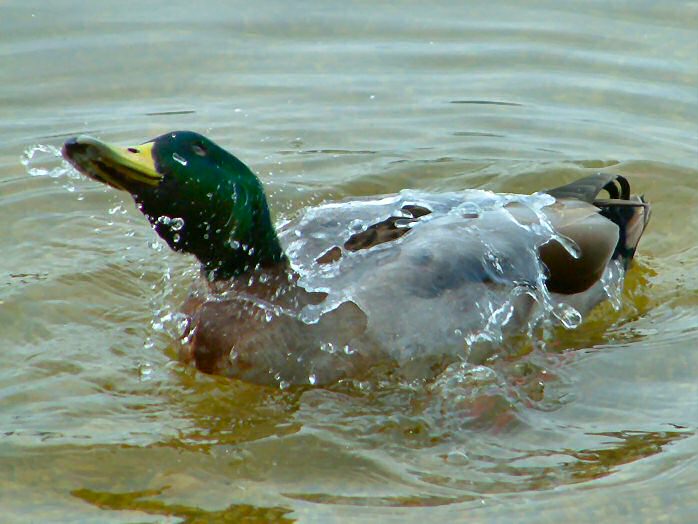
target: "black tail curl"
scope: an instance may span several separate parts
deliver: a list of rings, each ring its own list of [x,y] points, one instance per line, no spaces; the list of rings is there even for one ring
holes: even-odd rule
[[[619,239],[612,258],[620,260],[627,269],[633,258],[640,239],[649,221],[651,213],[651,206],[645,200],[643,195],[632,195],[629,181],[621,175],[602,173],[598,173],[545,192],[558,199],[575,199],[585,201],[598,207],[600,214],[615,223],[619,229]],[[604,199],[597,198],[604,189],[608,194],[608,198]]]

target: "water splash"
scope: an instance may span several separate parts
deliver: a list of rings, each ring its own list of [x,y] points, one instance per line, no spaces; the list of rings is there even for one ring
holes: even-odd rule
[[[176,233],[173,237],[174,241],[177,242],[179,241],[179,236],[176,232],[181,231],[185,224],[184,219],[179,217],[171,217],[164,215],[157,218],[157,224],[168,226],[169,229]]]
[[[533,334],[539,326],[575,328],[582,322],[584,314],[606,296],[618,305],[622,288],[622,268],[614,264],[603,277],[604,292],[587,300],[567,301],[565,297],[553,295],[546,288],[546,270],[539,258],[538,247],[556,241],[574,258],[580,257],[579,246],[557,232],[545,209],[555,201],[553,197],[543,193],[531,195],[497,194],[487,191],[473,190],[435,195],[407,189],[396,195],[327,204],[310,209],[298,222],[287,224],[279,234],[294,269],[300,276],[299,285],[310,291],[327,294],[324,302],[304,306],[297,314],[305,323],[313,324],[348,300],[356,303],[367,315],[371,336],[387,348],[391,356],[403,361],[433,351],[445,351],[462,357],[464,349],[485,344],[495,348],[505,342],[512,332]],[[429,208],[431,212],[410,224],[412,231],[392,242],[353,252],[344,250],[339,259],[319,265],[316,260],[330,249],[341,246],[341,240],[391,216],[404,216],[404,207],[413,205]]]
[[[174,160],[183,166],[187,166],[188,162],[186,158],[183,157],[177,153],[173,153],[172,156],[173,160]]]
[[[563,326],[568,329],[573,329],[578,327],[581,323],[583,319],[582,314],[575,308],[569,304],[559,303],[554,306],[552,311],[556,319],[558,319]]]
[[[604,292],[612,306],[617,312],[622,308],[622,298],[625,273],[620,261],[616,260],[611,262],[602,276],[601,281]]]
[[[37,144],[31,146],[24,151],[21,157],[20,162],[25,168],[29,176],[36,177],[47,177],[56,179],[63,178],[67,178],[75,180],[82,177],[77,171],[73,169],[67,161],[63,160],[60,148],[54,146],[41,144]],[[56,159],[62,159],[61,165],[56,166]]]

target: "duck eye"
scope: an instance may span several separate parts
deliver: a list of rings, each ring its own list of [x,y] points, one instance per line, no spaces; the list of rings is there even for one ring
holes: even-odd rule
[[[198,143],[197,143],[192,146],[192,148],[194,153],[199,156],[205,156],[207,153],[206,149],[202,144]]]

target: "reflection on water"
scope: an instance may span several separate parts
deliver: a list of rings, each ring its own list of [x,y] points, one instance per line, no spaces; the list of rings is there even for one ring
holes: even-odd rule
[[[622,441],[612,448],[584,450],[577,452],[542,451],[529,453],[511,460],[489,465],[488,471],[494,477],[501,476],[515,479],[526,478],[525,484],[518,482],[474,482],[469,479],[438,475],[426,471],[419,477],[423,482],[475,494],[448,497],[430,496],[380,497],[352,497],[321,493],[304,494],[300,493],[286,494],[292,498],[325,504],[402,507],[447,505],[477,501],[484,494],[515,492],[520,490],[535,491],[552,489],[563,483],[579,483],[600,478],[612,473],[617,467],[661,452],[667,443],[693,435],[679,432],[662,432],[664,433],[628,434],[623,433],[604,435]],[[443,460],[448,460],[448,456],[443,456]],[[527,462],[536,465],[526,466]],[[545,462],[554,465],[544,466]]]
[[[428,3],[409,2],[394,6],[314,4],[301,11],[293,4],[219,6],[204,2],[194,8],[102,2],[94,4],[3,3],[0,86],[3,108],[0,151],[0,325],[0,506],[7,521],[184,522],[239,520],[291,522],[464,520],[514,522],[693,521],[696,510],[698,397],[694,370],[698,367],[698,250],[694,247],[698,196],[698,40],[695,36],[696,2],[615,4],[570,2]],[[401,382],[377,368],[370,380],[341,383],[327,389],[269,389],[206,376],[176,364],[177,311],[198,271],[192,260],[164,250],[128,198],[65,170],[56,155],[64,138],[84,132],[127,144],[179,127],[202,131],[255,167],[269,192],[272,210],[279,224],[297,217],[300,209],[338,199],[414,190],[448,192],[472,188],[525,194],[602,170],[625,175],[653,203],[653,219],[640,247],[638,265],[628,273],[620,310],[603,304],[576,330],[555,329],[542,349],[521,339],[515,353],[481,367],[454,368],[439,380]]]
[[[166,489],[124,493],[106,493],[83,489],[72,492],[74,496],[103,509],[125,511],[138,511],[146,514],[180,518],[182,523],[192,524],[210,522],[233,522],[281,524],[295,522],[296,520],[285,516],[293,510],[278,507],[270,508],[260,508],[249,505],[241,504],[232,505],[222,510],[216,511],[209,511],[199,508],[176,504],[169,504],[148,498],[161,495]]]

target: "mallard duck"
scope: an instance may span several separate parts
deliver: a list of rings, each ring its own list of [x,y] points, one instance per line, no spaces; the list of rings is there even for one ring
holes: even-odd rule
[[[62,154],[76,169],[95,180],[130,193],[159,236],[174,250],[193,254],[201,263],[203,278],[182,307],[189,321],[180,357],[205,373],[220,374],[259,384],[325,384],[361,375],[383,362],[432,370],[437,363],[476,358],[469,349],[484,340],[497,345],[507,333],[531,329],[531,318],[542,311],[571,328],[580,322],[581,316],[609,296],[609,289],[619,285],[650,217],[650,207],[641,196],[631,195],[628,181],[620,175],[596,174],[563,186],[531,195],[495,194],[481,189],[432,195],[407,189],[398,194],[327,204],[307,210],[299,219],[275,230],[261,182],[243,162],[204,136],[190,131],[175,131],[133,147],[117,147],[83,135],[66,141]],[[598,198],[605,189],[609,198]]]

